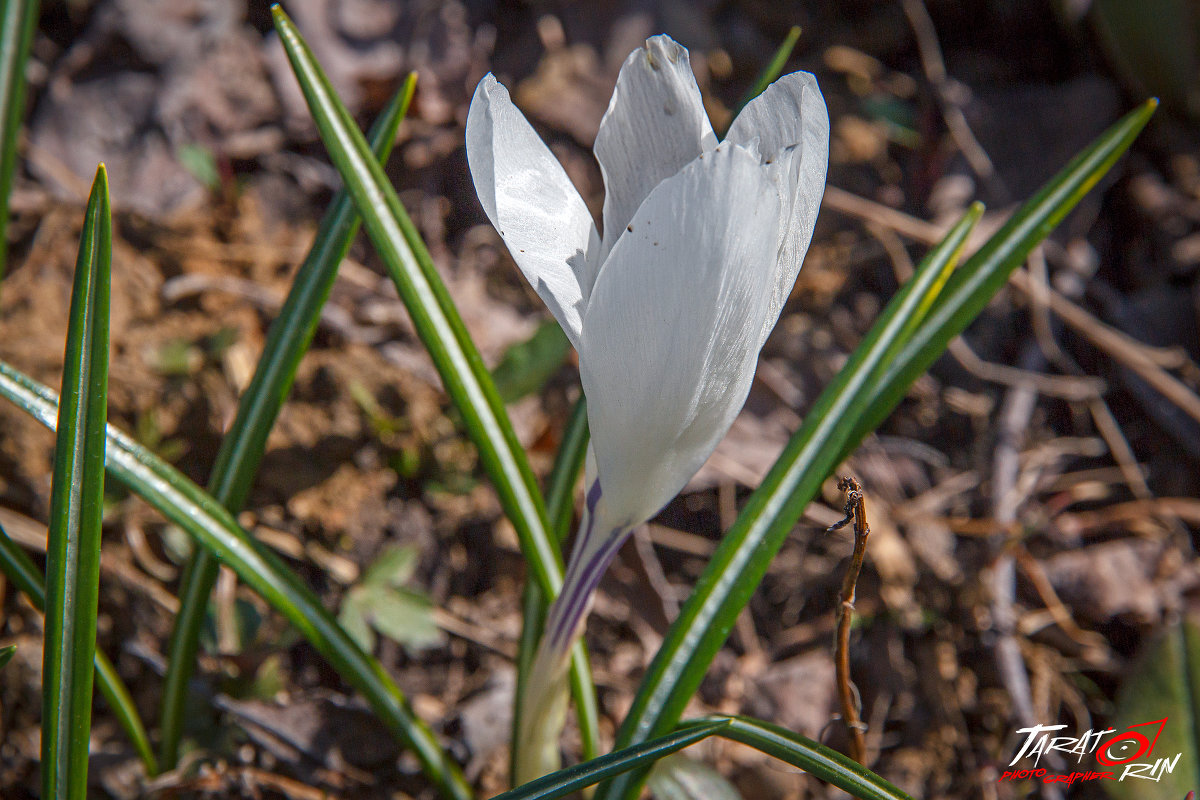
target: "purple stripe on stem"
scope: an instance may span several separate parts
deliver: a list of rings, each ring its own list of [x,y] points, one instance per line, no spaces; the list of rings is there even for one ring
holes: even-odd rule
[[[585,511],[582,527],[578,534],[576,544],[567,568],[562,588],[558,597],[551,606],[544,631],[543,638],[548,642],[558,640],[560,633],[559,629],[563,621],[562,611],[565,600],[564,593],[570,591],[573,595],[580,581],[579,572],[582,566],[580,560],[577,556],[585,542],[589,540],[594,529],[595,517],[589,511]],[[599,487],[597,480],[592,489]]]
[[[550,645],[557,650],[564,649],[584,612],[605,571],[627,536],[629,531],[612,531],[604,545],[584,562],[579,570],[572,570],[557,601],[552,616],[557,617],[550,627]],[[561,606],[561,617],[557,611]]]
[[[585,505],[589,516],[594,515],[597,503],[601,497],[601,487],[598,479],[595,479],[585,495]]]

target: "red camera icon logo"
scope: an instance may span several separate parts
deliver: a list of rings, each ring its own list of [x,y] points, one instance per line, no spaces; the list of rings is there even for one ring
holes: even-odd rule
[[[1103,765],[1116,766],[1128,763],[1151,753],[1165,725],[1167,718],[1131,726],[1128,730],[1116,734],[1100,746],[1096,753],[1097,760]],[[1147,734],[1134,729],[1157,725],[1153,729],[1153,739],[1148,738]]]

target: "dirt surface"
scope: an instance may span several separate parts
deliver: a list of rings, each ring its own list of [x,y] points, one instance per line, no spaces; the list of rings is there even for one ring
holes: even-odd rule
[[[793,23],[804,30],[788,68],[815,71],[832,114],[831,186],[803,272],[764,354],[746,411],[690,488],[626,546],[603,583],[588,629],[607,744],[667,626],[736,510],[928,244],[925,221],[944,226],[976,198],[989,204],[989,231],[1087,142],[1146,96],[1101,48],[1091,16],[1075,20],[1040,1],[951,3],[589,2],[306,0],[287,7],[360,123],[371,120],[411,68],[421,72],[417,97],[388,168],[489,365],[547,318],[484,216],[467,173],[462,131],[473,86],[490,69],[506,83],[599,217],[603,183],[589,150],[622,59],[647,36],[665,31],[687,46],[711,116],[719,129]],[[851,672],[861,695],[869,765],[917,798],[1025,797],[1033,786],[999,781],[1027,723],[1103,728],[1134,657],[1159,632],[1189,611],[1196,593],[1200,430],[1196,295],[1200,248],[1200,137],[1181,111],[1164,108],[1125,158],[1031,260],[1024,287],[1006,289],[841,471],[864,483],[873,534],[859,588]],[[71,275],[87,187],[98,160],[108,164],[115,210],[110,418],[203,485],[274,316],[337,182],[272,31],[267,6],[230,0],[45,2],[34,52],[29,120],[13,203],[11,261],[0,288],[0,357],[49,385],[59,385]],[[375,652],[486,795],[505,789],[508,729],[524,567],[513,535],[370,244],[360,238],[344,264],[321,326],[275,429],[242,523],[281,553],[334,612],[381,552],[408,545],[418,557],[407,587],[429,596],[440,632],[418,647],[379,636]],[[432,797],[420,773],[321,658],[252,592],[223,576],[194,686],[184,766],[149,782],[104,703],[96,703],[92,771],[94,797]],[[850,533],[824,534],[843,503],[832,481],[786,543],[689,711],[749,712],[844,749],[848,739],[836,716],[832,640]],[[117,664],[153,734],[186,539],[136,498],[113,485],[105,525],[99,644]],[[0,795],[9,800],[37,797],[42,621],[17,591],[1,582],[0,644],[20,645],[0,684]],[[42,560],[53,437],[10,406],[0,406],[0,524]],[[746,798],[835,797],[823,784],[738,745],[709,743],[689,751],[727,776]],[[579,381],[570,357],[540,392],[510,406],[538,474],[546,473]],[[1178,381],[1174,398],[1147,382],[1145,365]],[[1071,797],[1103,796],[1082,783]]]

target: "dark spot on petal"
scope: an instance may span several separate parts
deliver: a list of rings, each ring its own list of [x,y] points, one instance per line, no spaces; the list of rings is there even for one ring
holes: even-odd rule
[[[653,242],[653,246],[657,246],[660,244],[657,242]]]
[[[629,232],[633,232],[633,227],[631,224],[627,226],[627,231]]]
[[[524,253],[525,251],[524,249],[520,249],[519,251],[520,253]]]

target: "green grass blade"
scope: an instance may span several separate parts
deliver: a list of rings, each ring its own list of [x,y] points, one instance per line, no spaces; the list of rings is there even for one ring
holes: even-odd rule
[[[48,529],[41,763],[43,797],[83,800],[87,792],[88,745],[91,717],[99,578],[99,558],[103,500],[109,340],[109,292],[111,268],[111,223],[106,172],[101,164],[94,181],[82,231],[70,308],[62,387],[63,403],[59,409]]]
[[[319,227],[314,242],[298,272],[278,317],[273,322],[252,379],[240,400],[234,422],[223,439],[209,483],[209,492],[234,514],[242,510],[260,464],[271,428],[292,386],[301,358],[310,345],[340,266],[360,226],[360,219],[344,189],[336,194]],[[160,755],[164,767],[171,770],[177,763],[188,691],[210,595],[218,573],[216,560],[206,549],[196,552],[184,570],[180,588],[180,608],[171,638],[160,719]],[[414,72],[382,111],[368,135],[373,154],[382,164],[386,162],[415,90],[416,76]]]
[[[0,278],[4,275],[7,262],[7,233],[9,217],[9,201],[17,159],[17,146],[25,112],[26,79],[25,71],[39,14],[39,2],[35,0],[6,0],[0,7],[0,124],[4,125],[0,133]]]
[[[581,396],[573,409],[547,482],[547,512],[556,540],[561,543],[568,537],[573,509],[574,490],[584,465],[588,440],[588,428],[585,399]],[[533,658],[541,632],[547,606],[544,595],[536,583],[531,581],[526,584],[522,605],[523,623],[516,662],[517,684],[514,699],[510,774],[515,774],[520,741],[518,735],[525,680]],[[571,689],[581,736],[581,754],[584,761],[595,758],[599,753],[598,707],[585,644],[581,640],[572,651]]]
[[[586,400],[581,396],[573,410],[548,481],[547,509],[557,541],[564,542],[568,534],[572,516],[574,491],[584,464],[588,440]],[[576,718],[581,738],[581,755],[584,760],[589,760],[599,755],[599,714],[594,682],[585,642],[581,639],[572,647],[571,658],[570,686],[575,705]]]
[[[800,26],[793,26],[790,30],[770,61],[735,107],[731,115],[731,119],[736,117],[739,112],[752,100],[760,94],[773,82],[780,76],[798,41],[801,31]]]
[[[366,155],[365,143],[295,26],[279,6],[272,7],[277,30],[331,158],[355,200],[368,233],[407,308],[414,325],[465,425],[508,518],[515,528],[527,563],[545,598],[556,597],[562,585],[562,560],[556,543],[550,535],[543,500],[500,397],[416,229],[379,166]],[[572,685],[581,689],[590,682],[585,648],[579,643],[572,650]]]
[[[236,416],[217,456],[209,491],[228,508],[239,509],[244,505],[265,450],[267,438],[282,405],[293,384],[301,358],[310,345],[318,326],[321,312],[331,292],[338,270],[360,228],[361,220],[348,194],[343,188],[334,197],[319,227],[312,246],[300,268],[278,317],[271,325],[261,358],[239,405]],[[416,88],[416,73],[411,73],[372,126],[368,134],[370,151],[377,164],[385,164],[391,153],[399,127],[406,115]]]
[[[1145,126],[1157,107],[1157,100],[1151,99],[1122,118],[1076,157],[1013,215],[1003,227],[950,278],[924,322],[889,366],[870,398],[870,407],[863,416],[846,448],[852,448],[868,432],[875,429],[902,399],[909,385],[937,359],[951,340],[971,322],[1029,254],[1118,160]]]
[[[119,677],[114,666],[100,650],[95,651],[95,683],[144,764],[147,774],[152,776],[158,774],[158,765],[152,750],[147,732],[129,692]],[[43,611],[45,606],[44,576],[33,562],[0,527],[0,570],[29,600],[38,611]]]
[[[860,800],[913,800],[910,796],[882,778],[846,756],[828,747],[775,725],[748,717],[714,715],[703,720],[727,720],[731,725],[716,732],[718,736],[745,744],[803,770],[841,789]]]
[[[118,723],[126,733],[145,767],[148,776],[158,775],[159,768],[151,747],[150,740],[128,689],[121,680],[114,665],[103,652],[96,650],[94,663],[96,680],[98,687],[116,718]]]
[[[967,325],[1029,252],[1123,153],[1154,111],[1150,102],[1114,125],[1051,181],[979,252],[947,280],[915,333],[908,340],[874,335],[881,326],[898,326],[897,335],[911,327],[910,316],[929,304],[926,295],[913,291],[899,292],[871,333],[820,398],[718,548],[647,672],[631,711],[616,736],[620,748],[671,728],[683,709],[789,531],[826,476],[886,414],[918,374],[942,352],[949,340]],[[914,279],[943,275],[934,263],[951,258],[961,244],[952,241],[956,235],[966,237],[966,219],[925,260]],[[621,777],[600,791],[601,800],[634,797],[642,776]],[[912,305],[907,314],[890,314],[899,303]]]
[[[547,479],[546,501],[547,515],[551,523],[553,533],[558,542],[564,542],[569,534],[574,505],[574,492],[584,466],[589,436],[586,401],[581,395],[574,407],[564,431],[555,462]]]
[[[480,454],[480,459],[519,538],[524,555],[546,596],[555,596],[561,585],[561,558],[549,534],[542,499],[497,391],[417,231],[378,164],[369,157],[362,138],[296,28],[278,5],[273,8],[275,25],[330,156],[361,212],[367,231],[408,310],[417,331]]]
[[[551,800],[595,784],[605,779],[638,768],[647,769],[657,760],[714,734],[719,734],[730,726],[731,720],[723,718],[683,725],[676,731],[660,738],[602,756],[553,773],[496,796],[491,800]]]
[[[17,645],[11,645],[0,648],[0,669],[7,665],[15,654],[17,649]]]
[[[219,562],[207,549],[196,549],[184,567],[178,592],[179,610],[174,622],[168,648],[167,668],[164,677],[162,703],[160,707],[159,756],[161,764],[169,770],[176,766],[184,726],[188,686],[195,669],[200,637],[206,615],[211,590],[219,573]]]
[[[235,571],[240,580],[257,592],[280,613],[320,652],[347,682],[363,694],[376,713],[398,739],[413,750],[428,777],[446,797],[464,800],[471,797],[470,788],[427,726],[417,719],[402,693],[377,661],[357,646],[309,588],[278,557],[239,526],[232,514],[202,489],[130,437],[109,426],[106,465],[112,476],[137,494]],[[55,426],[58,399],[54,392],[0,360],[0,394],[52,430]]]

